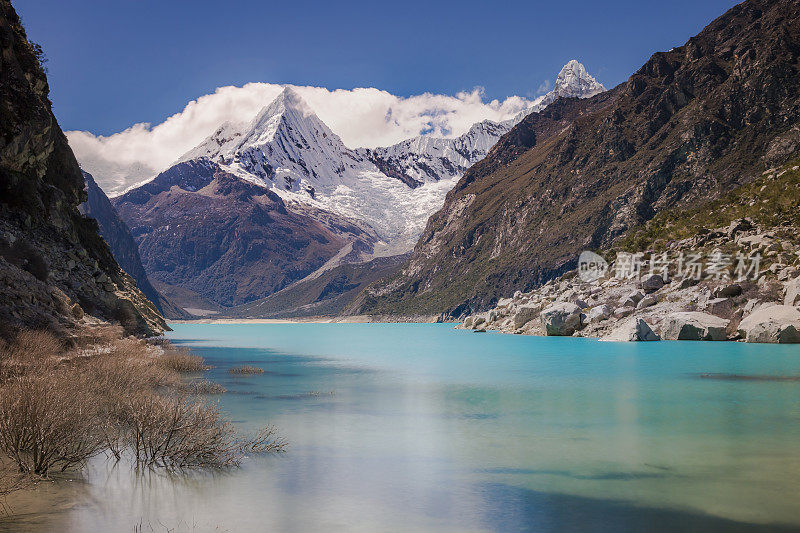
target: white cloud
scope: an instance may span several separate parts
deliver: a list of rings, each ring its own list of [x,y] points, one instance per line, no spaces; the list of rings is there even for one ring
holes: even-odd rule
[[[280,93],[282,85],[264,83],[250,83],[241,87],[228,86],[219,88],[213,93],[189,102],[184,109],[156,125],[141,122],[111,136],[100,136],[84,131],[66,131],[70,145],[83,168],[94,175],[95,179],[110,196],[118,195],[129,187],[154,176],[203,140],[225,121],[241,122],[250,120]],[[462,134],[474,123],[487,119],[499,121],[512,117],[528,104],[529,100],[516,96],[485,102],[482,89],[478,88],[452,96],[427,93],[404,98],[373,88],[357,88],[350,90],[330,90],[320,87],[294,87],[319,117],[351,148],[386,146],[420,134],[448,137]]]
[[[537,95],[543,95],[548,92],[549,92],[552,87],[552,82],[548,79],[543,82],[538,88],[536,92]]]

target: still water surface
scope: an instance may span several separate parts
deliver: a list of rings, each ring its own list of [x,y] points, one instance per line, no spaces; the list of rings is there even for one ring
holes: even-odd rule
[[[800,529],[800,381],[734,378],[730,376],[800,376],[800,347],[694,342],[604,343],[589,339],[524,337],[453,330],[449,324],[267,324],[221,325],[178,324],[170,337],[205,357],[215,367],[208,376],[229,390],[216,400],[244,432],[271,422],[291,444],[286,455],[249,458],[239,470],[214,474],[135,476],[127,466],[112,466],[100,458],[91,464],[87,477],[40,490],[39,498],[51,501],[52,512],[30,514],[7,526],[15,530],[98,531],[640,531],[759,531]],[[266,369],[263,375],[233,377],[228,368],[247,363]]]

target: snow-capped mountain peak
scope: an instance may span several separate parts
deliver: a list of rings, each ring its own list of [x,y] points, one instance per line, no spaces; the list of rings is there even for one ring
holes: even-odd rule
[[[561,70],[558,75],[553,92],[558,97],[571,97],[586,98],[600,93],[606,91],[605,87],[589,74],[583,64],[573,59],[568,62]]]
[[[352,172],[364,162],[356,161],[339,137],[324,124],[296,91],[288,86],[278,96],[261,110],[249,123],[243,124],[226,123],[199,145],[182,157],[182,161],[205,158],[222,165],[228,170],[246,179],[283,190],[304,191],[312,195],[319,185],[331,185],[339,181],[348,171]]]
[[[584,65],[573,58],[564,66],[558,74],[554,88],[549,92],[537,99],[526,109],[517,114],[514,118],[504,122],[511,126],[515,125],[531,113],[541,111],[559,98],[588,98],[606,91],[605,87],[589,74]]]

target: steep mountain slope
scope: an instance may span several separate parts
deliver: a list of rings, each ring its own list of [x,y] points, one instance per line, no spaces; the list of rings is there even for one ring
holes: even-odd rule
[[[138,287],[150,301],[154,303],[161,313],[166,317],[172,319],[184,319],[192,317],[162,295],[152,286],[142,265],[136,242],[131,235],[129,229],[119,216],[108,198],[89,173],[83,172],[87,200],[78,206],[79,212],[97,221],[100,235],[108,244],[115,259],[122,269],[134,279]]]
[[[121,217],[129,223],[148,274],[158,282],[184,287],[225,306],[235,305],[266,296],[311,273],[337,254],[350,242],[355,243],[353,248],[370,246],[370,236],[359,226],[341,218],[316,216],[289,210],[280,198],[268,189],[240,179],[206,160],[178,164],[146,185],[112,200]]]
[[[77,206],[86,199],[81,171],[51,110],[46,77],[34,49],[27,39],[18,17],[8,0],[0,0],[0,295],[0,336],[9,336],[18,328],[46,328],[66,334],[77,327],[85,311],[98,317],[121,323],[129,333],[160,334],[166,329],[166,324],[155,307],[137,288],[132,278],[119,268],[105,243],[97,233],[97,224],[78,213]]]
[[[361,312],[446,312],[460,314],[469,308],[486,308],[500,296],[531,288],[574,266],[581,249],[605,247],[628,229],[646,221],[665,208],[693,206],[716,197],[792,156],[800,145],[800,86],[797,82],[800,47],[800,5],[795,1],[748,0],[721,16],[683,46],[654,56],[635,74],[618,88],[586,100],[560,99],[543,112],[530,115],[505,136],[482,161],[471,168],[449,194],[443,208],[431,218],[409,262],[400,275],[367,291]]]

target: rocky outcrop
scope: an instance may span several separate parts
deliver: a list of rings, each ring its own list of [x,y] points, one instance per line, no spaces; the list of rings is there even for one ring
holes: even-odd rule
[[[765,343],[800,343],[800,311],[794,307],[779,305],[763,306],[744,318],[739,325],[739,331],[746,342]]]
[[[618,341],[643,340],[658,337],[668,340],[747,340],[751,342],[791,342],[798,327],[794,321],[800,311],[794,307],[781,305],[797,284],[800,261],[800,244],[791,240],[800,234],[800,226],[786,225],[768,230],[749,220],[734,237],[741,257],[760,257],[760,268],[749,277],[736,278],[734,263],[718,277],[686,278],[678,274],[674,264],[670,269],[670,282],[645,295],[645,287],[652,278],[648,274],[620,278],[615,275],[617,264],[631,255],[619,253],[602,276],[583,281],[578,270],[570,271],[532,291],[526,292],[517,291],[513,296],[500,299],[495,307],[479,314],[468,316],[460,328],[470,328],[479,322],[482,330],[531,335],[566,334]],[[687,257],[692,253],[707,256],[726,244],[731,245],[731,236],[725,226],[701,230],[697,234],[669,244],[674,258]],[[660,260],[664,254],[642,255],[641,272],[648,272],[654,257]],[[800,165],[791,166],[800,184]],[[759,181],[753,187],[760,189]]]
[[[662,327],[662,336],[666,340],[723,341],[727,339],[726,329],[729,321],[710,314],[699,312],[679,312],[667,316]]]
[[[0,310],[0,336],[9,336],[19,328],[46,328],[67,335],[83,322],[100,319],[121,323],[130,334],[159,335],[166,329],[166,324],[156,308],[138,289],[133,279],[120,269],[105,243],[98,235],[96,222],[81,215],[76,207],[86,199],[81,171],[51,110],[46,77],[34,47],[29,43],[17,15],[7,0],[0,0],[0,143]]]
[[[648,324],[642,318],[631,318],[618,326],[610,333],[601,339],[602,341],[619,342],[656,341],[660,340],[660,336],[654,332]]]

